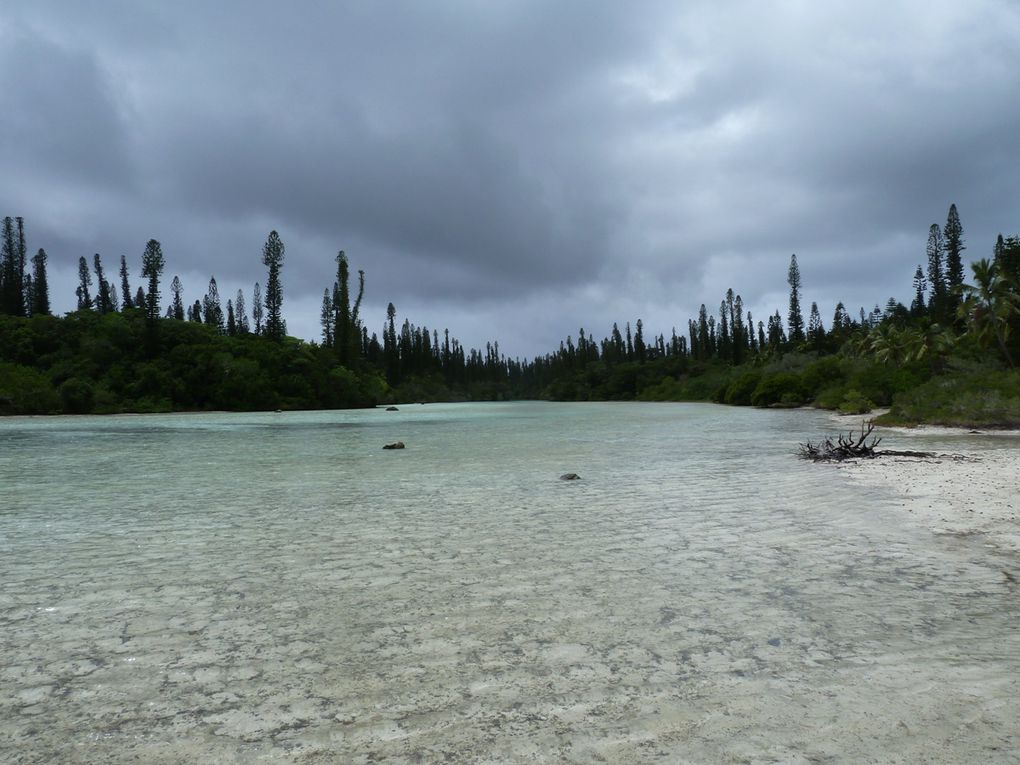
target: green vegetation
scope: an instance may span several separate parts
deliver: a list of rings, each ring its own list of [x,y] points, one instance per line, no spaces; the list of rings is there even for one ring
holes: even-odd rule
[[[182,321],[161,320],[155,348],[150,344],[149,323],[144,309],[130,309],[106,314],[83,310],[61,318],[41,315],[28,318],[0,316],[0,411],[10,414],[154,412],[181,410],[251,410],[329,408],[373,405],[384,397],[386,384],[373,370],[352,371],[339,366],[328,350],[289,337],[280,342],[249,334],[232,337],[220,334],[214,326]]]
[[[203,299],[185,303],[180,278],[172,278],[170,304],[162,307],[160,282],[166,263],[159,241],[147,242],[140,269],[148,287],[131,294],[127,261],[120,260],[121,295],[106,278],[99,254],[79,260],[78,310],[64,317],[50,317],[45,251],[39,250],[26,273],[24,224],[21,219],[4,219],[0,271],[0,414],[25,414],[230,409],[237,410],[353,407],[395,401],[546,399],[579,400],[712,401],[732,405],[767,407],[816,406],[856,415],[889,406],[881,422],[990,426],[1020,425],[1020,273],[1020,238],[999,236],[991,258],[972,263],[973,283],[964,283],[962,224],[953,204],[944,230],[934,223],[928,232],[926,273],[920,264],[913,273],[911,307],[892,299],[853,320],[840,302],[827,331],[814,301],[805,327],[801,306],[803,288],[796,256],[792,256],[786,278],[790,289],[786,327],[778,311],[757,324],[733,289],[727,290],[715,317],[702,305],[686,334],[648,336],[640,319],[598,342],[582,329],[554,352],[528,361],[506,359],[495,342],[469,351],[448,333],[397,321],[396,307],[389,303],[381,339],[365,327],[360,314],[366,274],[360,271],[353,301],[350,264],[343,250],[336,257],[336,280],[323,291],[320,344],[286,337],[281,274],[285,249],[277,232],[270,232],[260,258],[268,271],[265,298],[257,282],[252,293],[250,320],[242,290],[223,309],[214,277]]]
[[[977,366],[934,378],[915,388],[903,392],[895,396],[890,412],[875,419],[879,424],[902,425],[932,424],[937,425],[990,428],[1020,428],[1020,371]]]

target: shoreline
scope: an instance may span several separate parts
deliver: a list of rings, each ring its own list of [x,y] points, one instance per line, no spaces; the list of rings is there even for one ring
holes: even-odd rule
[[[876,425],[875,435],[882,437],[880,448],[933,452],[933,457],[890,456],[846,461],[836,466],[847,483],[888,491],[897,498],[897,506],[936,535],[980,538],[985,547],[1011,555],[1017,565],[1010,574],[1020,580],[1020,429],[985,430],[939,426],[898,427]],[[844,433],[851,426],[859,431],[861,416],[834,415],[833,420]]]

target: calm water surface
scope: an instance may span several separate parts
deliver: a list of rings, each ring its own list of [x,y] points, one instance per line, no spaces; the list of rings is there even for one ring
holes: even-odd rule
[[[72,762],[1017,762],[1020,758],[1020,598],[1001,571],[1017,565],[970,538],[937,537],[904,514],[894,496],[849,485],[834,467],[805,464],[792,457],[797,442],[832,431],[826,415],[681,404],[512,404],[403,406],[399,412],[381,411],[0,419],[0,761],[15,763]],[[395,439],[408,444],[403,452],[380,449]]]

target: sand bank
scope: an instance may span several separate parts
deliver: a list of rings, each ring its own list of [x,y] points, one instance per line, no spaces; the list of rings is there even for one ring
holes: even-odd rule
[[[970,431],[963,429],[925,427],[921,428],[877,428],[875,434],[882,437],[880,449],[931,451],[933,458],[886,457],[842,463],[839,471],[849,481],[855,484],[894,491],[899,497],[899,506],[937,534],[976,535],[988,546],[1020,555],[1020,431]],[[859,431],[861,417],[834,417],[837,429],[847,432],[852,428]]]

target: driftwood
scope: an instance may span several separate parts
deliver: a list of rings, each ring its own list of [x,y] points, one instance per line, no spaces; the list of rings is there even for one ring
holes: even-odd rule
[[[896,456],[926,458],[933,457],[933,453],[916,451],[880,450],[876,448],[882,439],[877,436],[868,441],[874,430],[874,424],[870,421],[862,423],[860,435],[856,435],[852,430],[847,436],[837,435],[835,443],[830,437],[816,444],[809,442],[799,445],[799,456],[816,462],[825,461],[834,461],[838,462],[848,459],[870,459],[882,456]]]
[[[814,461],[840,461],[853,458],[873,458],[877,456],[875,448],[880,442],[882,438],[874,437],[869,444],[868,440],[874,429],[874,424],[870,421],[861,426],[861,433],[857,437],[852,430],[847,436],[837,435],[835,444],[831,438],[827,438],[816,444],[809,442],[799,445],[799,454],[802,458]]]

